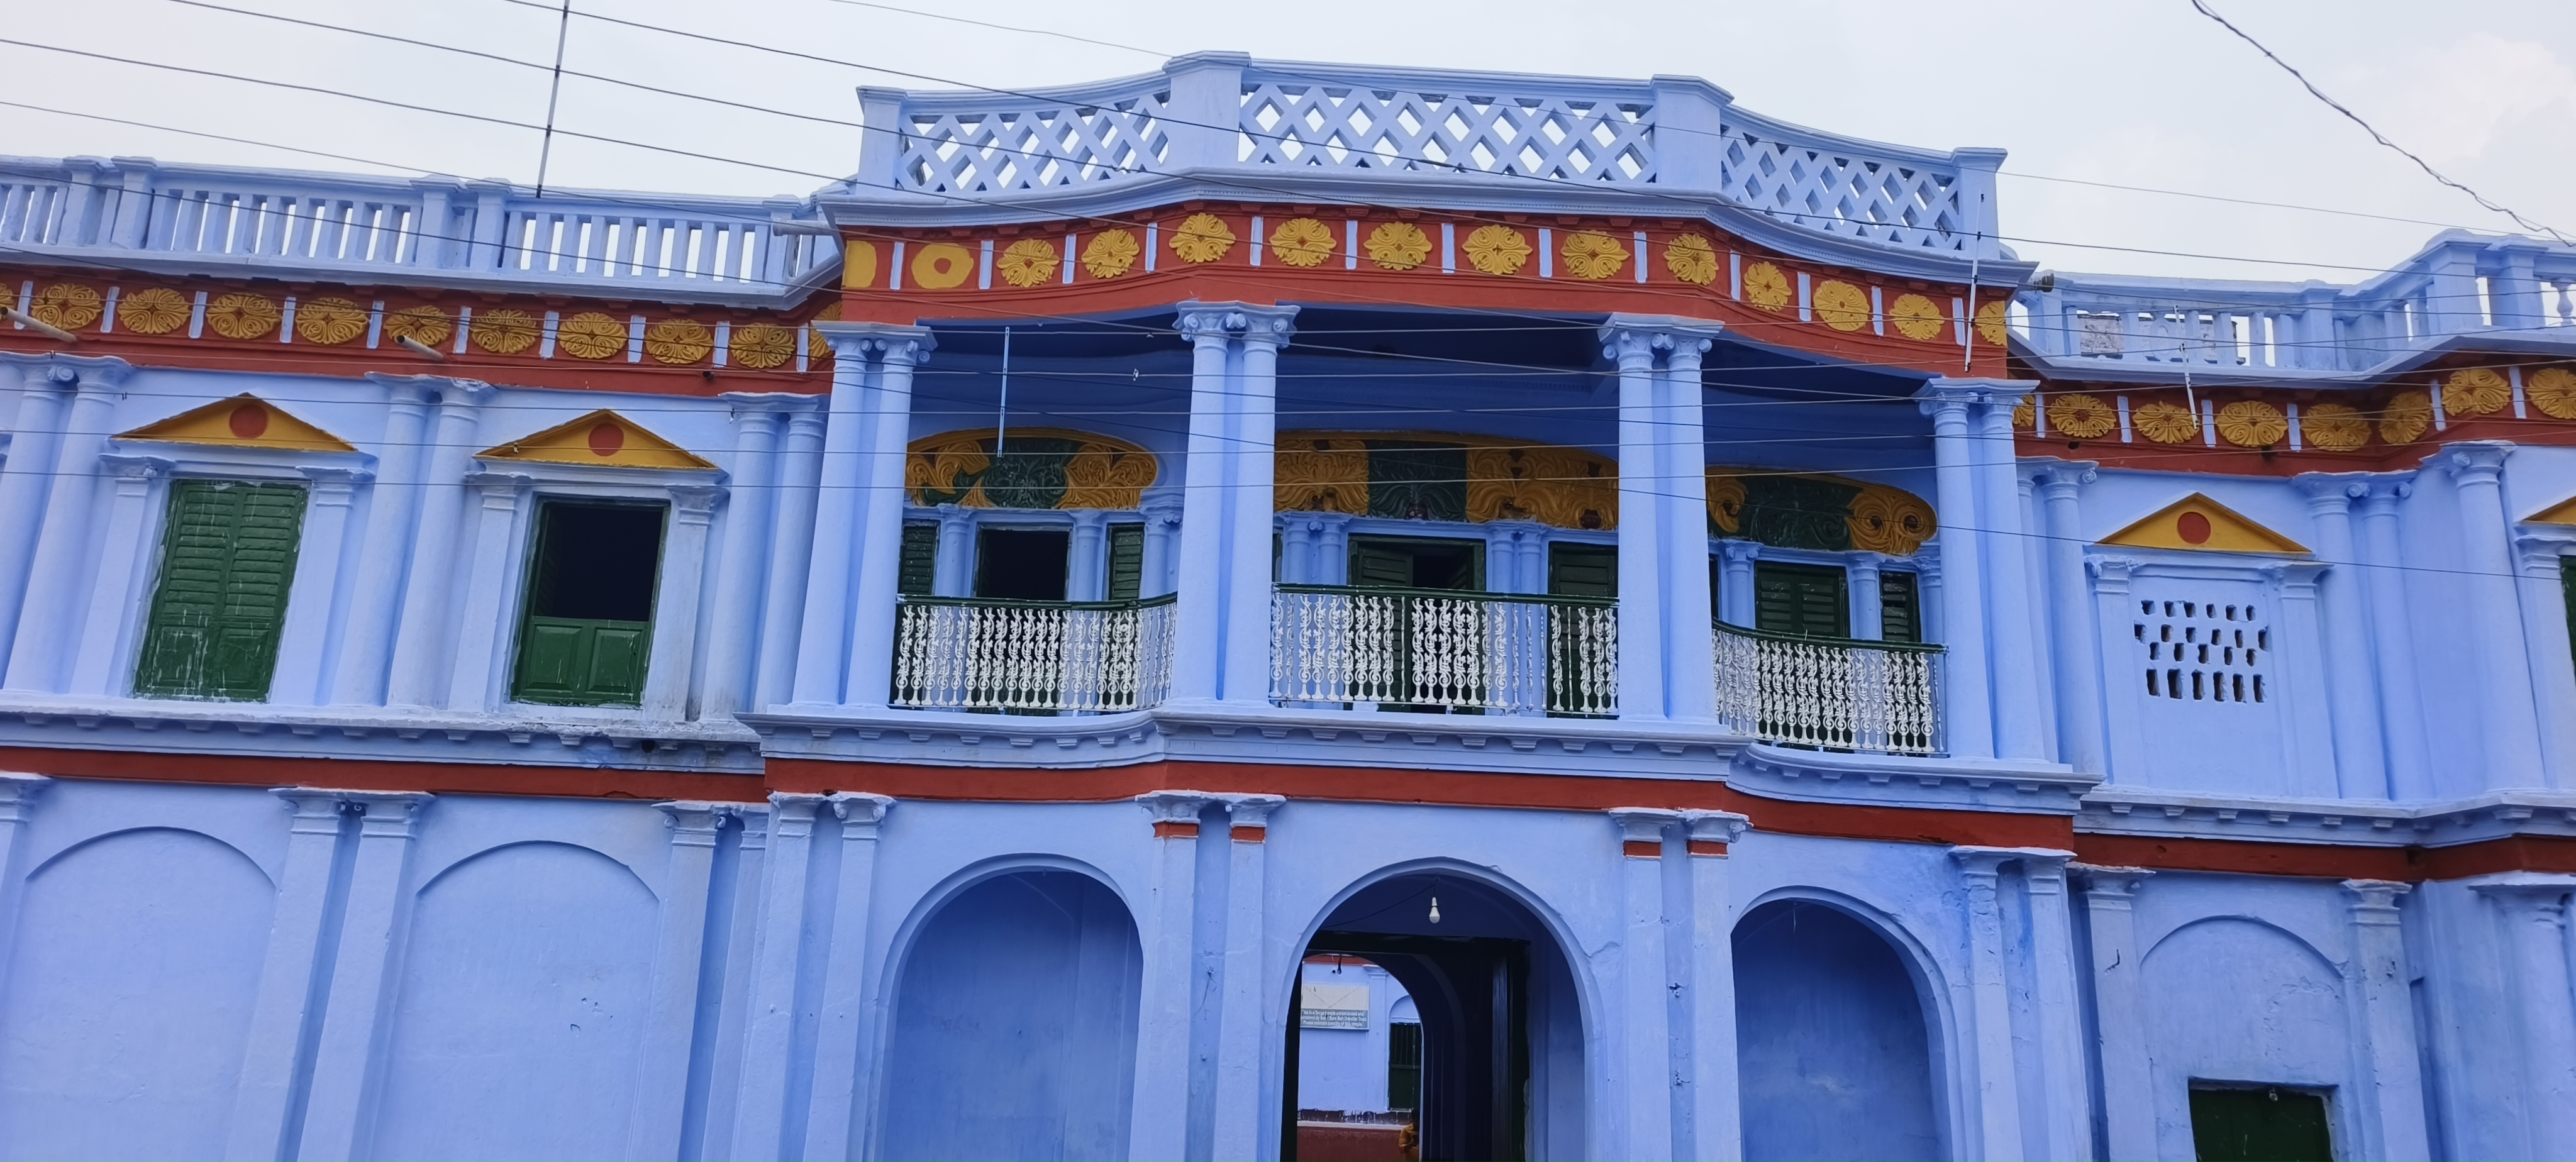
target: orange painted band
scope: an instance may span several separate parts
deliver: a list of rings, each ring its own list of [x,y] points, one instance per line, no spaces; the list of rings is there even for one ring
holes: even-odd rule
[[[1230,838],[1235,842],[1258,843],[1266,842],[1266,827],[1246,826],[1233,826],[1230,830]]]
[[[1662,846],[1659,842],[1630,840],[1622,842],[1624,855],[1631,858],[1660,858]]]
[[[1687,844],[1688,853],[1692,856],[1722,858],[1728,856],[1728,845],[1723,841],[1689,840]]]

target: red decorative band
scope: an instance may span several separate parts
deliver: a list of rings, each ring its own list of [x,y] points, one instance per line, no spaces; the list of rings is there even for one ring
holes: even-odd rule
[[[1266,827],[1237,825],[1230,828],[1230,838],[1235,842],[1262,843],[1266,838]]]
[[[1199,832],[1199,824],[1195,822],[1177,821],[1159,821],[1154,824],[1154,833],[1157,838],[1196,838]]]
[[[1728,855],[1728,845],[1723,841],[1689,840],[1687,844],[1688,852],[1691,856],[1715,857],[1722,858]]]
[[[1660,858],[1662,846],[1659,842],[1630,840],[1623,843],[1624,855],[1631,858]]]

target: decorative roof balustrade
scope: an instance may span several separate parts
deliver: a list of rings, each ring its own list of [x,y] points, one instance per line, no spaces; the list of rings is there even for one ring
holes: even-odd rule
[[[139,264],[206,273],[229,273],[246,267],[295,268],[342,278],[434,283],[471,282],[586,293],[649,293],[666,298],[775,299],[817,282],[840,258],[832,233],[804,201],[574,193],[544,196],[500,182],[387,178],[160,164],[148,160],[0,158],[0,242],[22,257]]]
[[[2393,270],[2352,285],[2059,274],[2050,290],[2026,289],[2017,298],[2027,313],[2015,329],[2042,356],[2144,369],[2335,374],[2368,370],[2455,336],[2476,333],[2501,338],[2575,338],[2576,247],[2511,236],[2483,236],[2452,230]]]
[[[868,135],[854,190],[887,189],[976,201],[1014,194],[1093,187],[1180,173],[1222,183],[1230,171],[1246,197],[1265,196],[1261,183],[1284,173],[1421,174],[1518,181],[1532,188],[1608,188],[1724,200],[1811,231],[1962,257],[1998,257],[1993,176],[2004,154],[1995,150],[1926,151],[1821,133],[1736,109],[1729,94],[1693,77],[1633,81],[1259,61],[1240,54],[1202,53],[1174,59],[1161,72],[1091,85],[1023,92],[862,90],[865,122],[896,131]]]

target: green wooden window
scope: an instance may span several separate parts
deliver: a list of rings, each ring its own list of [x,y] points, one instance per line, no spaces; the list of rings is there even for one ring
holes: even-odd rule
[[[1140,524],[1111,525],[1108,530],[1105,597],[1112,601],[1133,600],[1141,597],[1143,564],[1144,528]]]
[[[1617,594],[1617,552],[1615,547],[1565,544],[1550,546],[1548,592],[1553,595],[1615,598]]]
[[[541,501],[512,692],[521,701],[573,705],[634,705],[640,703],[650,651],[653,607],[666,509],[665,505],[563,500]]]
[[[1848,638],[1847,574],[1842,568],[1757,561],[1755,568],[1756,628],[1764,631],[1812,637]]]
[[[1923,641],[1919,604],[1917,578],[1913,573],[1887,572],[1881,574],[1879,583],[1883,641],[1917,643]]]
[[[2326,1100],[2321,1094],[2281,1088],[2205,1087],[2194,1085],[2189,1093],[2191,1124],[2197,1157],[2205,1162],[2324,1162],[2333,1158]]]
[[[938,544],[938,525],[934,522],[907,522],[903,525],[899,564],[898,591],[902,595],[927,596],[934,594],[936,561]]]
[[[1484,587],[1483,568],[1485,547],[1482,542],[1398,537],[1353,537],[1350,542],[1348,583],[1353,586],[1481,591]]]
[[[1406,1111],[1420,1108],[1422,1062],[1421,1024],[1412,1022],[1394,1022],[1389,1025],[1388,1088],[1388,1109]]]
[[[147,696],[248,700],[268,697],[296,559],[306,492],[300,485],[188,480],[172,484],[159,578],[141,645],[135,682],[136,693]]]

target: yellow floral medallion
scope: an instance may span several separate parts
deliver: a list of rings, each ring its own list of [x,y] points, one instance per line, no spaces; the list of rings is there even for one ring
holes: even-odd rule
[[[129,331],[144,335],[161,335],[175,330],[188,321],[191,313],[191,301],[178,291],[154,286],[121,297],[117,312],[119,324]]]
[[[943,290],[963,285],[976,271],[977,257],[963,245],[941,242],[921,245],[913,253],[909,266],[914,285],[928,290]]]
[[[1857,286],[1836,280],[1827,280],[1816,285],[1813,291],[1812,303],[1816,318],[1835,330],[1854,332],[1869,326],[1872,313],[1868,294]]]
[[[1521,270],[1534,251],[1523,232],[1509,226],[1489,223],[1471,232],[1463,243],[1463,249],[1472,268],[1488,274],[1508,276]]]
[[[1677,280],[1694,285],[1707,286],[1713,283],[1718,267],[1717,256],[1708,239],[1696,234],[1683,234],[1674,238],[1665,248],[1666,267]]]
[[[1020,239],[1005,248],[996,263],[997,270],[1011,286],[1024,288],[1050,281],[1056,276],[1060,263],[1057,249],[1051,242],[1041,239]]]
[[[354,302],[345,298],[325,297],[298,304],[295,323],[296,334],[308,342],[323,345],[345,344],[355,339],[366,330],[367,313]]]
[[[2090,394],[2074,393],[2051,399],[2049,406],[2050,426],[2058,433],[2076,439],[2093,439],[2105,435],[2116,426],[2116,414],[2112,406],[2099,397]]]
[[[1229,252],[1236,241],[1235,235],[1223,220],[1211,213],[1197,213],[1184,220],[1174,231],[1170,245],[1175,255],[1189,263],[1202,264],[1219,260]]]
[[[2472,417],[2490,414],[2502,410],[2510,401],[2510,387],[2504,376],[2488,368],[2470,368],[2455,372],[2448,377],[2442,389],[2442,403],[2446,415],[2457,417]]]
[[[97,322],[104,312],[103,301],[99,292],[89,286],[73,283],[57,283],[43,289],[34,295],[29,306],[29,314],[40,321],[59,328],[77,331]]]
[[[2369,439],[2369,422],[2357,410],[2346,405],[2326,403],[2303,409],[2298,421],[2305,444],[2327,451],[2346,452],[2363,447]]]
[[[2269,402],[2258,400],[2239,400],[2225,405],[2216,411],[2215,421],[2218,434],[2231,444],[2249,448],[2266,448],[2280,443],[2287,435],[2289,424],[2282,410]]]
[[[2007,341],[2008,301],[1996,300],[1980,306],[1975,313],[1975,325],[1978,338],[1990,346],[2000,348],[2006,346]]]
[[[276,329],[282,318],[281,308],[273,301],[263,296],[246,292],[224,294],[214,299],[207,308],[207,323],[219,336],[239,340],[250,340],[265,337]]]
[[[577,358],[592,360],[607,359],[625,350],[628,342],[628,326],[607,314],[596,312],[583,312],[563,319],[558,326],[558,344],[563,351]]]
[[[2548,416],[2561,419],[2576,419],[2576,372],[2564,367],[2549,367],[2536,372],[2526,379],[2526,394],[2531,404]]]
[[[649,324],[644,332],[644,352],[656,362],[668,365],[685,365],[695,363],[707,357],[713,349],[713,332],[706,324],[686,319],[672,319]]]
[[[1312,218],[1296,218],[1280,224],[1271,232],[1270,243],[1272,253],[1281,262],[1291,267],[1308,268],[1318,266],[1332,253],[1333,235],[1329,225]]]
[[[2432,406],[2429,392],[2418,390],[2398,393],[2390,398],[2382,410],[2378,428],[2382,439],[2391,444],[2405,444],[2416,440],[2431,426]]]
[[[1559,249],[1567,271],[1577,279],[1592,281],[1607,279],[1619,271],[1628,257],[1627,247],[1618,239],[1602,233],[1580,231],[1569,233]]]
[[[1364,244],[1372,261],[1381,268],[1392,271],[1403,271],[1418,268],[1427,258],[1431,249],[1429,238],[1421,228],[1409,222],[1385,222],[1372,229]]]
[[[2157,401],[2145,405],[2134,412],[2132,420],[2135,430],[2151,442],[2163,444],[2180,444],[2198,435],[2200,428],[2198,417],[2188,406],[2167,401]]]
[[[728,344],[728,361],[736,365],[757,370],[763,370],[781,366],[793,356],[795,341],[793,333],[785,328],[770,324],[753,324],[734,328],[730,333]]]
[[[1902,336],[1919,341],[1931,341],[1938,337],[1948,321],[1941,308],[1932,298],[1919,294],[1908,293],[1898,297],[1888,309],[1888,321]]]
[[[2035,430],[2037,419],[2036,405],[2032,395],[2023,395],[2018,401],[2011,414],[2011,426],[2018,430]]]
[[[504,308],[486,311],[473,316],[469,324],[469,339],[480,349],[494,354],[509,355],[520,353],[536,343],[541,335],[540,323],[524,311]]]
[[[1744,300],[1759,309],[1772,312],[1782,311],[1790,302],[1792,295],[1789,278],[1778,266],[1767,262],[1757,262],[1745,268],[1742,278]]]
[[[1112,279],[1122,276],[1131,269],[1141,254],[1141,246],[1134,234],[1127,229],[1110,229],[1095,235],[1082,251],[1081,262],[1091,276],[1098,279]]]
[[[445,342],[453,333],[453,326],[447,314],[440,308],[428,305],[417,305],[387,312],[382,332],[388,341],[396,343],[405,338],[433,347]]]

